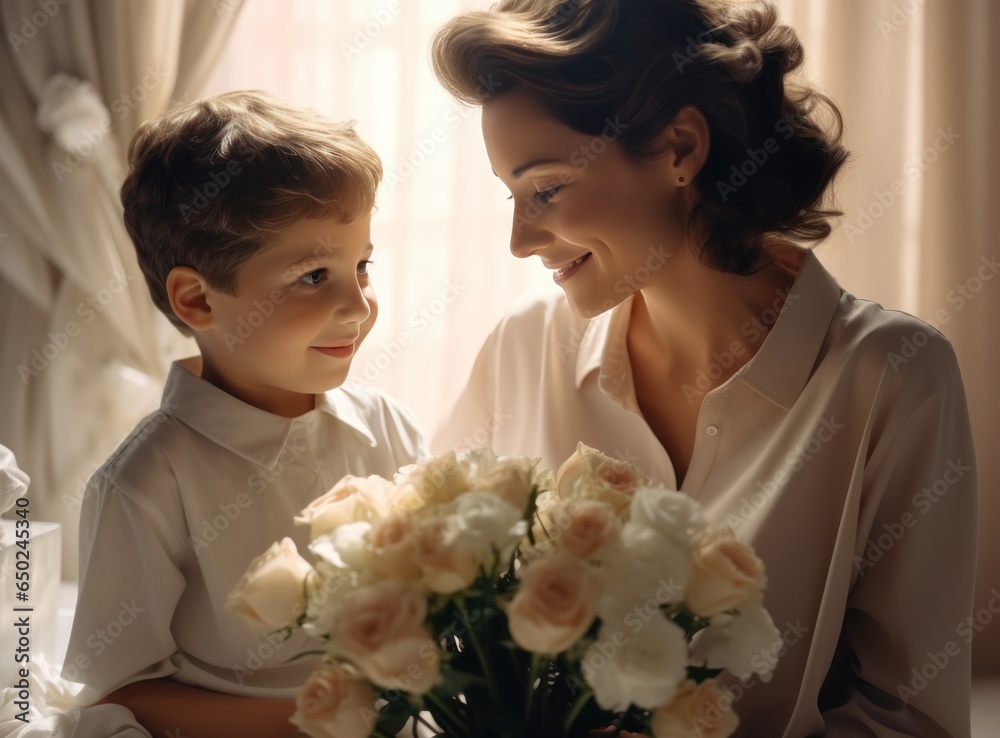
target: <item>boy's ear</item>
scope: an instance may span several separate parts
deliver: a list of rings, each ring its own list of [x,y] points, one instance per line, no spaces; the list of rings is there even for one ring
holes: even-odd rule
[[[173,268],[167,276],[165,285],[170,305],[177,316],[194,331],[200,332],[211,328],[215,321],[211,306],[208,299],[210,288],[206,279],[200,272],[189,267],[178,266]]]

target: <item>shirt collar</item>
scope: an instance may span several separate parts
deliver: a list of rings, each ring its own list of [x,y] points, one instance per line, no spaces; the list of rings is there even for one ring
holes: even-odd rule
[[[376,440],[361,418],[352,400],[339,388],[317,395],[316,409],[296,418],[285,418],[245,403],[200,377],[200,357],[193,357],[171,363],[161,402],[161,410],[168,415],[172,415],[209,440],[254,463],[270,469],[274,468],[292,431],[298,426],[308,427],[317,423],[320,414],[326,414],[361,435],[374,447]]]
[[[796,277],[780,314],[754,358],[744,368],[739,379],[770,401],[787,410],[792,406],[807,382],[843,290],[811,250],[806,250]],[[600,382],[601,388],[624,403],[623,391],[631,376],[626,345],[626,336],[632,301],[632,296],[614,308],[589,320],[584,328],[577,357],[576,384],[578,390],[593,371],[601,370]]]

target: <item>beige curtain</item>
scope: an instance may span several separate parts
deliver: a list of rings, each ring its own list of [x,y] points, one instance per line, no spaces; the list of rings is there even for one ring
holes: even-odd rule
[[[237,15],[238,2],[187,0],[11,0],[0,5],[0,23],[5,41],[0,56],[0,83],[3,93],[0,115],[0,251],[0,442],[14,451],[20,465],[31,477],[32,517],[63,523],[63,575],[75,580],[78,513],[85,480],[141,417],[156,407],[168,360],[186,348],[152,306],[122,222],[118,191],[124,171],[124,151],[139,123],[164,111],[172,101],[198,94]]]
[[[844,217],[837,233],[816,251],[849,291],[923,318],[944,333],[955,347],[965,380],[976,444],[980,483],[980,542],[978,610],[1000,604],[1000,537],[994,532],[1000,525],[1000,396],[995,385],[1000,356],[997,342],[1000,313],[1000,250],[988,224],[1000,208],[1000,149],[992,121],[1000,119],[1000,75],[991,43],[1000,33],[1000,6],[989,0],[777,0],[785,16],[798,30],[807,50],[808,72],[837,102],[845,116],[847,141],[854,158],[838,192]],[[979,613],[979,633],[971,645],[978,668],[1000,668],[1000,620],[987,610]],[[904,360],[919,350],[920,336],[907,346],[897,352]]]

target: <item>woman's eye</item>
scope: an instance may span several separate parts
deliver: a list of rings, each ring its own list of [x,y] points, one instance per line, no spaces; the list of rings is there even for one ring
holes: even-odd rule
[[[326,269],[318,269],[307,273],[300,277],[299,281],[309,286],[317,286],[323,283],[326,278]]]
[[[374,262],[373,260],[364,260],[359,263],[357,269],[357,273],[360,275],[367,275],[370,267]]]
[[[563,187],[563,185],[558,185],[549,189],[541,191],[535,194],[536,199],[543,203],[549,202]]]

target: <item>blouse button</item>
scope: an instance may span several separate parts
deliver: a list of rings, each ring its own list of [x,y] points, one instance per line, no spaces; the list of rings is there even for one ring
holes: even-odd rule
[[[705,430],[709,436],[716,436],[719,431],[718,427],[715,425],[708,425]]]

